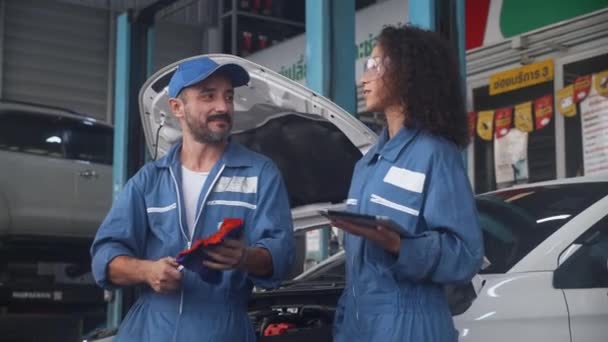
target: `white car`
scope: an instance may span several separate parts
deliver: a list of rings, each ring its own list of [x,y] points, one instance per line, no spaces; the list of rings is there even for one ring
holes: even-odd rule
[[[475,292],[467,291],[467,287],[450,287],[447,294],[461,341],[481,342],[486,341],[504,342],[519,341],[575,342],[605,341],[608,337],[608,246],[608,177],[587,177],[532,184],[478,195],[476,199],[489,264],[473,279],[472,286]],[[292,296],[294,292],[315,288],[315,292],[308,291],[307,296],[321,298],[328,295],[329,284],[336,284],[333,288],[344,288],[344,253],[340,252],[321,264],[305,272],[283,289],[263,295],[258,307],[269,303],[278,309],[282,306],[297,307],[297,299]],[[329,305],[338,298],[330,298],[324,303]]]
[[[475,279],[480,294],[467,311],[454,318],[462,341],[527,341],[578,342],[607,341],[608,337],[608,176],[592,178],[567,179],[523,186],[478,196],[477,203],[484,234],[486,255],[492,264]]]
[[[477,200],[489,264],[469,285],[445,287],[461,341],[526,341],[581,342],[606,340],[608,333],[608,177],[592,179],[571,179],[532,185],[480,195]],[[354,164],[376,141],[377,136],[360,122],[330,101],[300,85],[247,60],[227,55],[209,55],[219,62],[239,63],[252,74],[249,86],[236,89],[235,106],[234,139],[273,159],[283,174],[289,192],[296,235],[328,224],[316,211],[323,208],[341,208],[346,197]],[[273,336],[271,341],[289,341],[306,340],[331,341],[331,326],[336,302],[344,286],[343,254],[339,254],[273,291],[255,293],[250,302],[250,314],[261,341],[267,340],[264,334],[270,324],[291,323],[297,326],[282,337]],[[182,135],[167,105],[166,85],[177,63],[161,70],[145,83],[140,93],[140,107],[146,139],[151,155],[164,155],[171,143]]]

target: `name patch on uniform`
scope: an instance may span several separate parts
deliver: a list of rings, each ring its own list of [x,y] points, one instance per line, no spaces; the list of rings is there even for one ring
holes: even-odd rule
[[[413,192],[422,193],[424,186],[425,178],[425,174],[418,172],[412,171],[404,168],[400,168],[392,166],[387,173],[384,178],[384,182],[388,183],[403,189],[408,190]]]
[[[214,192],[227,192],[250,193],[256,193],[258,185],[258,177],[221,177],[218,181],[215,187]]]

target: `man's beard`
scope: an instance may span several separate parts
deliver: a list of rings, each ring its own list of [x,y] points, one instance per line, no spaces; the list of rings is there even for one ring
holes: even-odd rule
[[[191,114],[187,109],[185,115],[187,125],[194,139],[198,142],[204,144],[219,144],[225,142],[230,134],[232,127],[232,120],[229,114],[216,114],[208,116],[204,124],[205,125],[199,125],[195,118]],[[222,132],[215,132],[209,129],[207,125],[216,120],[224,120],[228,125],[228,129]]]

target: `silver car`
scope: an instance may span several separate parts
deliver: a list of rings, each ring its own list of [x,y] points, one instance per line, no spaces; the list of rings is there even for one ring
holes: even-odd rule
[[[102,219],[110,208],[112,185],[112,127],[89,118],[63,109],[20,103],[0,102],[0,238],[25,237],[47,237],[92,238]]]
[[[105,318],[103,292],[95,285],[90,272],[90,260],[88,249],[95,232],[110,206],[112,189],[112,127],[68,110],[24,103],[0,102],[0,322],[1,340],[28,340],[33,336],[44,336],[49,339],[57,335],[62,340],[73,340],[81,335],[81,329],[90,330],[99,325]]]

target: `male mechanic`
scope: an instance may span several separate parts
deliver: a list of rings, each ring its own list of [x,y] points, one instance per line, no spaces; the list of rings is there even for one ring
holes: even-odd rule
[[[162,159],[146,164],[126,185],[99,229],[91,249],[93,274],[98,284],[107,289],[143,284],[143,293],[131,308],[118,331],[117,341],[256,341],[247,313],[247,302],[253,286],[268,288],[276,286],[290,270],[294,257],[293,229],[287,192],[277,167],[267,158],[251,151],[229,139],[234,115],[234,88],[249,83],[249,73],[237,64],[218,64],[207,56],[181,62],[168,85],[169,106],[181,125],[183,137]],[[199,274],[180,267],[174,257],[198,239],[214,234],[224,218],[240,218],[245,222],[242,239],[229,239],[207,252],[208,261],[202,261],[207,268],[222,271],[221,280],[216,284],[205,281]]]

